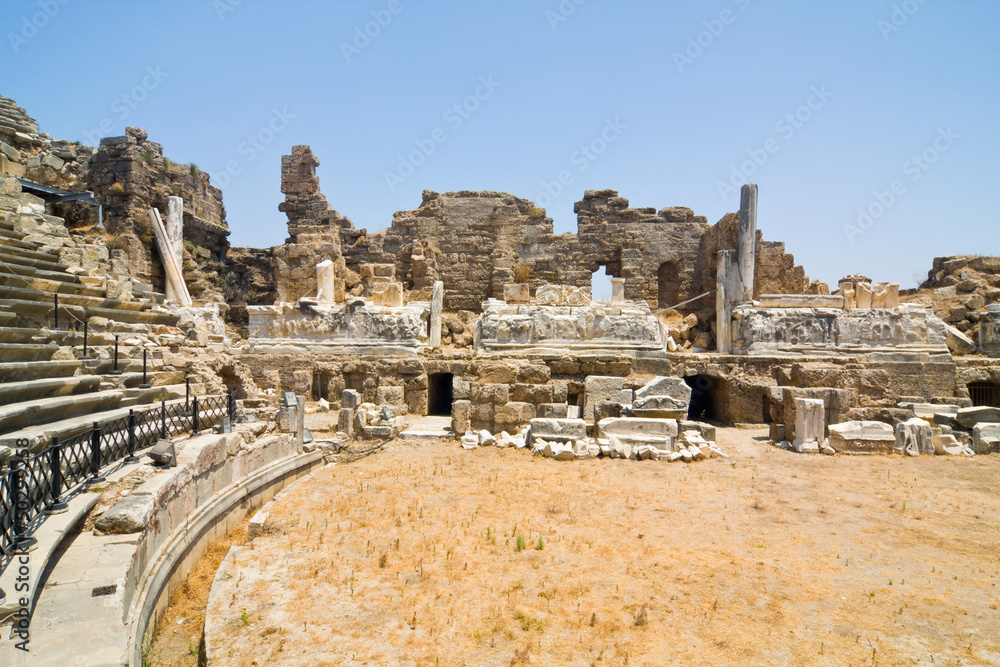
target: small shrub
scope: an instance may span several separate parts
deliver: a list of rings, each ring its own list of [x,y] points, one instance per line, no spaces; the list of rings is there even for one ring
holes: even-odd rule
[[[185,239],[183,242],[183,246],[190,254],[195,254],[196,248],[192,241]]]
[[[522,534],[518,534],[516,538],[516,551],[518,552],[523,551],[526,547],[526,540]]]
[[[545,215],[545,210],[536,206],[532,206],[528,212],[530,218],[543,218]]]
[[[191,177],[197,177],[199,170],[196,164],[192,163],[189,169]]]
[[[241,621],[243,625],[248,625],[249,623],[249,617],[246,610],[244,609],[245,610],[241,610]]]
[[[171,168],[172,164],[168,157],[164,157],[163,160],[164,167],[167,171]]]
[[[534,548],[539,551],[544,549],[544,545],[543,536],[539,535],[537,543],[536,543]]]
[[[114,182],[110,187],[110,193],[117,195],[122,195],[126,192],[123,184],[119,182]]]
[[[154,155],[152,149],[148,148],[144,148],[142,153],[143,161],[148,165],[152,165],[154,160]]]
[[[550,279],[554,282],[555,282],[559,281],[560,277],[559,272],[557,271],[553,271],[550,275]]]

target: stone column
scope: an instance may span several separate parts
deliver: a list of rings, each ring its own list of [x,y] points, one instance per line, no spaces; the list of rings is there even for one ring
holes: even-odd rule
[[[818,452],[825,438],[825,422],[824,401],[820,399],[795,398],[796,412],[796,430],[793,445],[794,449],[799,452]]]
[[[734,295],[738,301],[749,302],[753,300],[755,262],[757,203],[758,186],[754,184],[746,184],[742,186],[738,228],[738,255],[739,275],[742,286],[742,295]]]
[[[430,346],[433,348],[439,348],[441,344],[442,314],[443,306],[443,281],[435,281],[433,286],[429,328]]]
[[[177,261],[182,263],[183,255],[183,198],[175,196],[168,197],[167,217],[164,225],[168,243]],[[179,299],[170,281],[167,281],[165,296],[168,301],[178,302]]]
[[[732,250],[720,250],[717,255],[717,278],[716,305],[717,311],[716,332],[717,352],[724,354],[732,354],[732,296],[730,292],[732,265]]]
[[[612,277],[610,282],[611,282],[612,291],[611,302],[613,304],[621,304],[625,303],[625,295],[624,290],[625,280],[622,278]]]
[[[317,284],[317,302],[332,303],[335,301],[334,282],[334,262],[328,259],[316,264]]]

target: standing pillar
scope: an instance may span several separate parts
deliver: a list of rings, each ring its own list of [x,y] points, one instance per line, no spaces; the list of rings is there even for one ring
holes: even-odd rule
[[[317,301],[323,303],[333,303],[335,300],[335,295],[334,284],[335,280],[334,271],[334,262],[328,259],[316,264],[317,280]]]
[[[168,197],[167,215],[164,226],[168,243],[178,262],[182,262],[183,254],[183,198],[176,196]],[[180,301],[169,279],[166,285],[165,295],[167,300],[176,302]]]
[[[731,286],[733,282],[732,277],[732,250],[720,250],[717,255],[717,277],[716,306],[717,310],[716,329],[716,337],[717,351],[722,354],[732,354],[732,301]]]
[[[611,280],[612,293],[611,304],[625,304],[625,297],[624,288],[625,282],[624,278],[612,277]]]
[[[754,289],[757,213],[757,200],[758,188],[757,184],[746,184],[742,186],[738,228],[738,267],[739,279],[742,286],[742,294],[733,295],[736,301],[747,302],[752,301]]]
[[[443,281],[435,281],[433,285],[429,327],[430,348],[439,348],[441,344],[442,318],[443,302]]]

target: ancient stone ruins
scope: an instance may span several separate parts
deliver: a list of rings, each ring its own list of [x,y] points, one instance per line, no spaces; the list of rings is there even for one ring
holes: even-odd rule
[[[576,204],[577,232],[556,236],[546,211],[514,195],[497,192],[425,192],[416,209],[397,212],[385,232],[358,229],[325,200],[315,171],[320,161],[307,146],[293,146],[279,167],[288,240],[273,248],[231,248],[222,194],[196,166],[175,163],[138,127],[91,147],[51,138],[14,102],[0,97],[0,536],[4,553],[0,615],[11,623],[53,601],[36,591],[24,606],[13,584],[17,550],[35,539],[39,555],[54,553],[61,535],[92,510],[76,491],[145,449],[185,474],[140,475],[87,539],[124,564],[113,611],[126,625],[108,642],[133,653],[191,557],[206,538],[222,529],[240,501],[219,504],[231,488],[274,491],[323,460],[302,425],[304,411],[334,411],[341,442],[427,434],[455,438],[455,447],[511,446],[563,461],[591,457],[690,462],[727,456],[715,443],[715,425],[768,424],[773,445],[800,453],[971,456],[1000,451],[1000,257],[936,257],[922,286],[911,290],[853,273],[833,286],[810,280],[780,242],[765,240],[756,217],[758,186],[744,185],[740,209],[712,224],[686,207],[635,208],[615,190],[587,190]],[[594,300],[590,281],[599,270],[613,278],[610,301]],[[139,533],[136,542],[100,542],[114,533]],[[172,434],[200,434],[175,444]]]

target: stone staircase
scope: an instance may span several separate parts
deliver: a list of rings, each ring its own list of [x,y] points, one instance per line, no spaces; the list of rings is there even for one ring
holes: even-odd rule
[[[90,429],[93,423],[126,416],[129,410],[163,401],[183,401],[187,390],[182,372],[164,370],[161,348],[184,341],[177,327],[179,316],[158,307],[163,295],[149,293],[146,300],[128,301],[107,298],[102,279],[82,274],[59,261],[59,256],[44,249],[37,241],[31,240],[0,212],[0,462],[5,458],[3,449],[27,440],[33,452],[45,448],[54,437],[62,440]],[[147,349],[147,383],[151,387],[142,387],[142,349]],[[205,392],[202,384],[196,382],[189,387],[193,396]],[[84,320],[87,324],[87,359],[84,355]],[[118,361],[116,373],[114,354],[116,338],[118,343]],[[54,317],[56,294],[58,298],[58,326]]]

